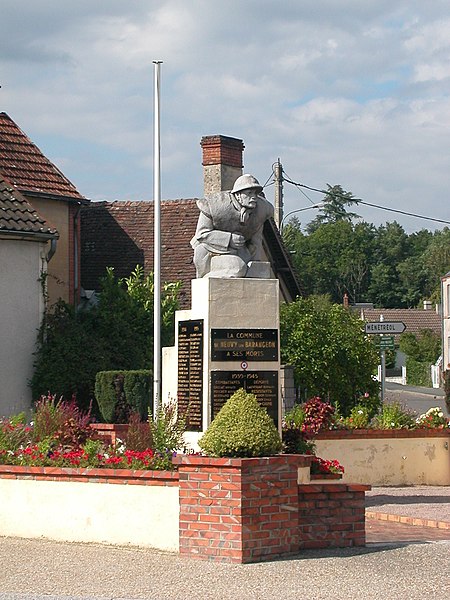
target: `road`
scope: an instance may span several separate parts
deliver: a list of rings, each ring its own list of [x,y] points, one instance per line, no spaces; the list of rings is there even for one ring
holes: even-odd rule
[[[448,572],[450,542],[371,544],[365,548],[306,551],[291,559],[246,565],[213,563],[140,548],[116,547],[91,544],[72,544],[42,540],[25,540],[10,538],[0,538],[0,600],[208,600],[297,600],[301,598],[312,600],[385,600],[390,598],[402,600],[447,600],[450,596],[450,582]]]
[[[390,402],[397,401],[414,411],[419,415],[425,412],[430,408],[438,406],[448,416],[450,416],[446,407],[444,391],[441,389],[407,386],[390,382],[386,382],[386,386],[385,401]]]

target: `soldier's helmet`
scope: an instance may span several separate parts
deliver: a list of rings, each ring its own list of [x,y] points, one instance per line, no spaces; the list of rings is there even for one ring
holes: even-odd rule
[[[263,188],[255,177],[249,174],[244,174],[236,179],[236,180],[231,191],[233,193],[239,192],[248,189],[257,189],[259,194],[262,192]]]

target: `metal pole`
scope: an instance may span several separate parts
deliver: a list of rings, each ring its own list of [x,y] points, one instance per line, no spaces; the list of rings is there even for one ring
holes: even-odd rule
[[[161,319],[161,213],[160,205],[161,201],[160,170],[160,66],[163,61],[153,61],[154,67],[154,182],[153,198],[154,200],[154,316],[153,373],[153,419],[157,420],[160,404],[161,370],[161,329],[160,325]]]
[[[381,403],[385,402],[384,401],[385,395],[385,376],[386,372],[385,368],[386,364],[385,349],[383,348],[380,353],[381,355],[381,388],[380,395]],[[384,316],[380,314],[380,319],[379,317],[380,322],[384,322]],[[380,334],[380,340],[382,336]]]

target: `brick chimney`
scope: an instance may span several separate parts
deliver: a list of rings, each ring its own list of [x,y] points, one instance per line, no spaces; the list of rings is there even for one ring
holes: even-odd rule
[[[220,191],[232,189],[234,182],[239,176],[243,174],[243,155],[244,145],[242,140],[230,137],[219,135],[205,136],[201,138],[202,156],[202,161],[204,177],[204,194],[207,195]]]

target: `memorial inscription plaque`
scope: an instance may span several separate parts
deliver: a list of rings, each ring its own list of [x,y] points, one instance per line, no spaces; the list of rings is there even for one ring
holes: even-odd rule
[[[250,361],[278,361],[278,329],[211,329],[211,361],[218,361],[243,360]]]
[[[178,328],[178,409],[180,413],[186,416],[186,427],[187,431],[202,431],[203,401],[203,320],[179,321]]]
[[[258,401],[267,411],[274,421],[278,428],[278,371],[211,371],[211,419],[213,419],[232,394],[242,388],[255,395]]]

